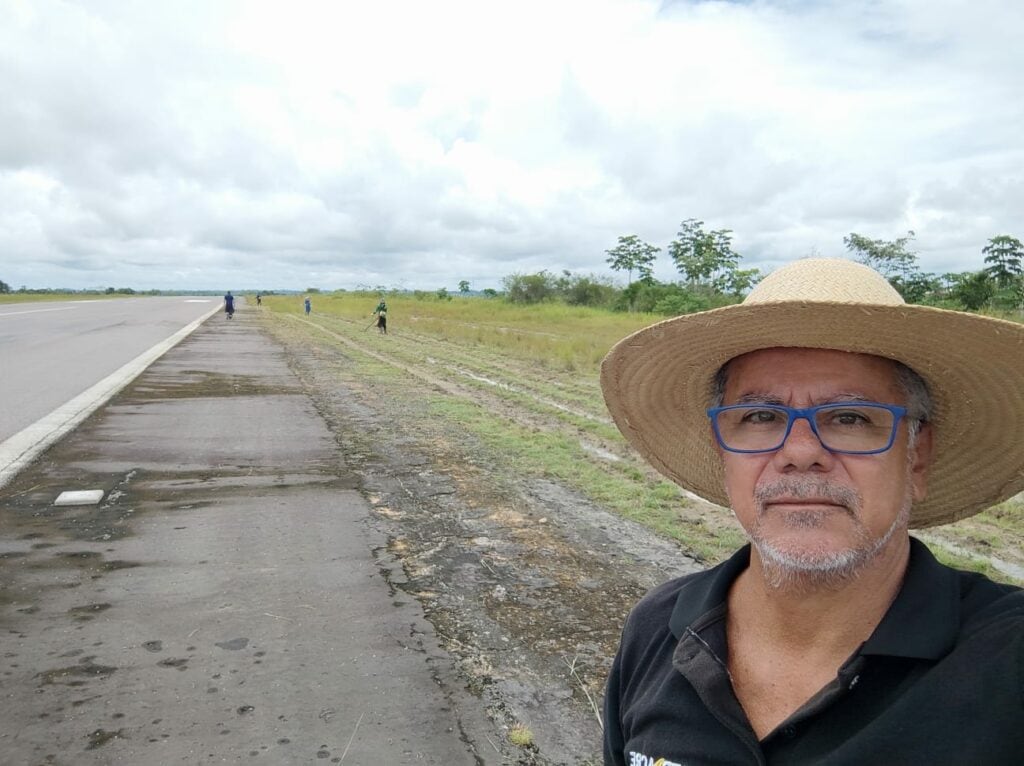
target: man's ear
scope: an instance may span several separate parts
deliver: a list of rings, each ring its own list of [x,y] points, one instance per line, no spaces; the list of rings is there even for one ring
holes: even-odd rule
[[[920,424],[915,443],[913,452],[910,456],[910,476],[912,484],[914,501],[919,502],[924,500],[927,494],[927,482],[928,472],[932,462],[934,451],[934,430],[932,425],[926,421]]]

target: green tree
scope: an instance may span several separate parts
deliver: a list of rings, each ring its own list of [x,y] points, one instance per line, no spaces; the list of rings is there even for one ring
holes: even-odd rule
[[[759,269],[754,268],[752,269],[736,269],[724,276],[722,282],[724,289],[723,291],[737,297],[742,295],[747,292],[760,281],[763,276]]]
[[[732,249],[732,231],[727,229],[704,231],[704,222],[691,218],[681,222],[677,238],[669,244],[669,254],[677,268],[692,286],[704,286],[720,292],[727,292],[738,287],[737,274],[740,255]]]
[[[447,288],[441,287],[436,291],[435,295],[438,301],[451,301],[452,299],[451,295],[448,292]]]
[[[984,262],[989,265],[984,269],[991,279],[1001,288],[1013,287],[1021,278],[1024,268],[1024,245],[1016,238],[1006,235],[1000,235],[990,239],[988,243],[982,250],[985,255]]]
[[[858,255],[860,262],[875,269],[892,281],[893,277],[910,274],[917,269],[917,255],[907,247],[916,235],[913,231],[908,231],[907,236],[891,241],[877,239],[873,240],[863,235],[851,233],[843,239],[848,250]]]
[[[920,304],[934,301],[941,293],[941,282],[934,274],[916,271],[905,277],[898,277],[894,285],[907,302]]]
[[[7,294],[11,292],[11,289],[9,284],[1,280],[0,281],[0,294]]]
[[[498,293],[496,289],[490,288],[485,288],[482,292],[486,298],[493,298],[497,297]]]
[[[469,293],[470,289],[470,283],[466,280],[461,280],[458,285],[458,290],[459,288],[460,293],[464,295]]]
[[[949,292],[951,297],[967,310],[976,311],[983,307],[992,297],[996,286],[985,271],[943,275],[949,277],[952,283]]]
[[[617,246],[604,252],[609,256],[607,260],[613,270],[618,271],[626,270],[628,275],[628,285],[632,283],[632,274],[635,269],[638,273],[641,281],[649,281],[652,277],[652,265],[657,254],[661,249],[639,239],[637,235],[619,236]]]
[[[858,255],[859,262],[869,266],[881,273],[907,302],[920,302],[932,292],[939,288],[940,282],[933,274],[921,272],[917,264],[918,258],[916,253],[909,248],[909,243],[913,241],[915,234],[911,229],[906,236],[890,241],[873,239],[853,232],[843,240],[848,250]]]

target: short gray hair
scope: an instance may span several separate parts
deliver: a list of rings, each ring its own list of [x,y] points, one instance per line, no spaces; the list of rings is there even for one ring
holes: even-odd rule
[[[910,367],[896,360],[889,360],[893,362],[897,384],[904,395],[909,436],[913,444],[922,423],[930,422],[933,416],[933,403],[928,386],[924,379]],[[728,379],[728,368],[732,360],[729,360],[718,369],[713,377],[710,394],[711,407],[721,406],[724,401],[724,394]]]

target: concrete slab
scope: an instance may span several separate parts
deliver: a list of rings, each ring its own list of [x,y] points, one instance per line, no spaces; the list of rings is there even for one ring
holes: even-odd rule
[[[103,498],[104,493],[102,489],[94,490],[70,490],[61,492],[54,501],[54,506],[93,505],[98,504]]]

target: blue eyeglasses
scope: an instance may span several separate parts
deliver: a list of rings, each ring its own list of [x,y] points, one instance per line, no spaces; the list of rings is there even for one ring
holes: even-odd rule
[[[739,453],[757,453],[772,452],[781,448],[790,434],[794,422],[799,419],[806,420],[824,448],[832,452],[848,454],[874,454],[887,451],[894,443],[899,421],[908,413],[905,407],[873,402],[845,402],[827,404],[806,408],[793,408],[780,405],[759,403],[730,405],[707,409],[717,441],[724,450]]]

